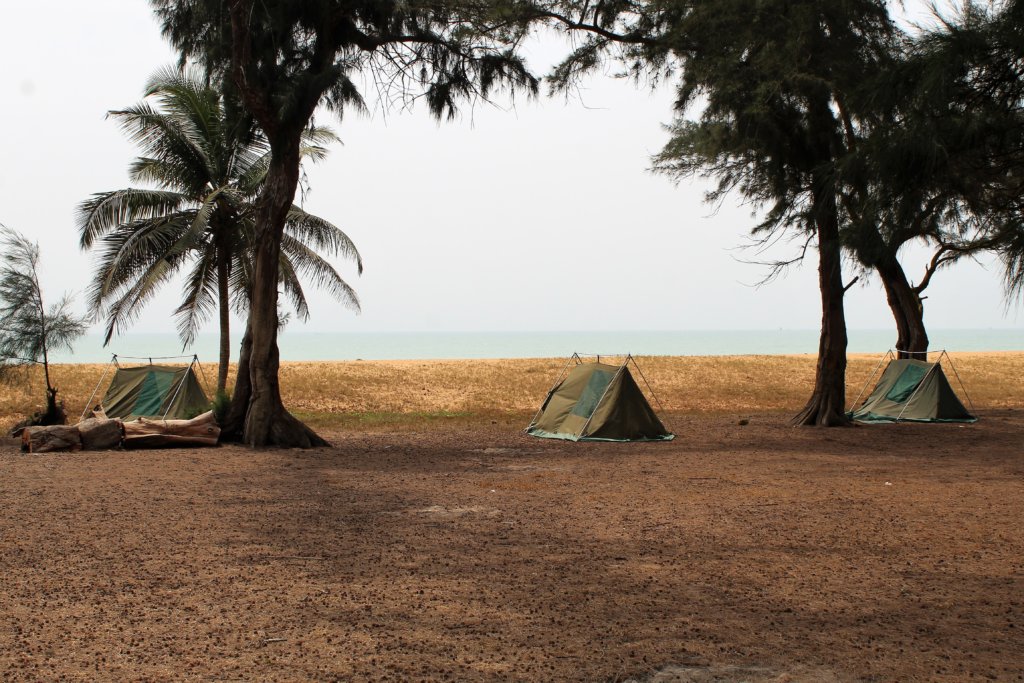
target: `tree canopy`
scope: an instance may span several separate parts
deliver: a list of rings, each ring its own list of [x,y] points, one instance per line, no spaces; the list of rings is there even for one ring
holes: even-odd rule
[[[498,87],[535,93],[537,82],[514,51],[527,29],[505,3],[386,0],[311,0],[305,3],[288,0],[151,0],[166,36],[180,53],[182,63],[197,62],[210,74],[230,76],[243,103],[267,137],[271,152],[267,175],[256,204],[252,294],[247,331],[251,344],[247,358],[250,382],[242,392],[236,390],[231,413],[245,412],[243,440],[252,445],[311,446],[325,442],[284,410],[278,382],[277,286],[284,229],[299,179],[301,135],[320,106],[338,112],[366,107],[366,89],[372,90],[381,107],[407,107],[422,99],[437,118],[454,117],[462,100],[484,100]]]
[[[648,2],[603,3],[569,2],[540,3],[538,13],[566,30],[587,32],[578,47],[554,72],[555,87],[571,87],[575,80],[611,59],[622,61],[636,77],[677,79],[676,118],[669,130],[670,139],[655,161],[658,170],[676,178],[697,175],[713,178],[717,186],[709,198],[715,201],[734,191],[765,210],[754,232],[765,235],[781,230],[796,231],[817,247],[822,308],[822,329],[814,394],[796,420],[802,424],[845,425],[845,363],[846,335],[843,297],[840,189],[839,165],[848,147],[848,132],[859,116],[866,77],[882,67],[890,54],[895,33],[883,0],[848,0],[826,3],[815,0],[693,0],[682,2],[652,0]]]

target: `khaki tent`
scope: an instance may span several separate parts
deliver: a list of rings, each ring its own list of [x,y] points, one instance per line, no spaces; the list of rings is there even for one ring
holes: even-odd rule
[[[568,374],[564,368],[526,432],[536,437],[583,441],[621,441],[670,440],[675,437],[669,433],[656,415],[629,371],[628,364],[635,362],[630,355],[618,366],[599,362],[583,362],[577,353],[567,363]]]
[[[195,356],[187,366],[156,365],[152,364],[123,368],[118,362],[118,357],[114,356],[111,363],[116,369],[101,403],[101,408],[108,417],[129,420],[141,417],[164,419],[190,419],[210,409],[210,402],[203,390],[195,373],[198,361]]]
[[[862,422],[973,422],[977,420],[964,406],[953,389],[940,363],[913,359],[897,359],[890,351],[882,361],[889,360],[874,389],[862,403],[849,413],[852,419]],[[948,355],[943,350],[938,361],[945,357],[952,368]]]

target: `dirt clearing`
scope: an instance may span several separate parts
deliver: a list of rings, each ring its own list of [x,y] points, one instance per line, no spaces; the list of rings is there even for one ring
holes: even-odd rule
[[[531,439],[507,423],[461,421],[420,430],[325,432],[333,447],[309,451],[252,451],[242,448],[22,455],[6,440],[0,458],[0,670],[1,680],[564,681],[907,681],[1024,680],[1024,412],[988,413],[977,425],[895,425],[826,430],[791,428],[780,414],[755,414],[741,427],[736,416],[669,415],[677,440],[652,444],[568,443]]]

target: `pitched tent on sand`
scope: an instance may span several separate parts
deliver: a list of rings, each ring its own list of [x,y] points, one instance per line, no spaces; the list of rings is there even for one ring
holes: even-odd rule
[[[890,350],[868,378],[869,383],[881,365],[888,359],[888,363],[873,390],[863,402],[848,414],[853,419],[865,423],[910,421],[917,422],[974,422],[977,418],[966,409],[954,391],[942,368],[941,361],[944,356],[959,383],[959,376],[945,351],[940,352],[939,360],[935,362],[912,359],[898,359]],[[966,393],[961,382],[960,386],[966,398]]]
[[[154,365],[151,360],[147,366],[121,367],[116,356],[110,361],[116,370],[100,405],[107,417],[131,420],[141,417],[164,419],[190,419],[210,409],[210,402],[203,390],[195,373],[195,368],[199,367],[197,356],[192,356],[191,362],[186,366]],[[97,392],[106,374],[106,369],[97,386]],[[92,405],[92,396],[86,406]]]
[[[629,371],[628,364],[632,362],[640,377],[644,379],[634,359],[628,355],[620,366],[610,365],[599,361],[584,363],[578,354],[574,354],[562,371],[526,432],[534,436],[575,441],[637,441],[670,440],[675,437],[664,426],[655,413]],[[567,375],[565,370],[572,366]]]

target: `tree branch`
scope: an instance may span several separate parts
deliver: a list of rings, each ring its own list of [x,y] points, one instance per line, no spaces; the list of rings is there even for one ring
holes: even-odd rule
[[[537,11],[527,13],[527,18],[534,19],[548,19],[556,21],[570,29],[581,30],[596,34],[615,42],[629,44],[652,45],[658,44],[659,40],[635,31],[628,34],[619,34],[592,23],[584,23],[582,18],[578,21],[552,11]]]

